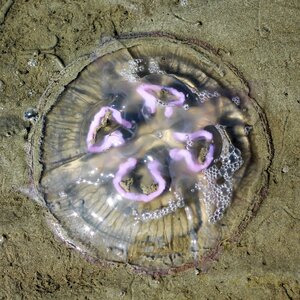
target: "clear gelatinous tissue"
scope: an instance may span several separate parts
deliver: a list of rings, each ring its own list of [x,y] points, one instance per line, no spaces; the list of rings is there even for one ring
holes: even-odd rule
[[[133,36],[125,36],[118,39],[106,41],[97,51],[78,60],[68,67],[57,81],[51,85],[42,98],[39,109],[40,117],[32,134],[31,165],[36,193],[49,209],[49,221],[58,235],[86,255],[102,261],[125,262],[150,272],[154,271],[165,273],[194,265],[201,267],[222,242],[238,232],[256,198],[257,193],[264,183],[263,174],[266,164],[268,151],[263,122],[256,105],[247,95],[248,91],[242,80],[209,49],[199,43],[179,40],[163,34],[148,34]]]

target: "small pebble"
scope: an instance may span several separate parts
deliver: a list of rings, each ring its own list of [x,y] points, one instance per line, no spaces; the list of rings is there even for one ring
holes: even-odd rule
[[[187,6],[188,5],[188,1],[186,0],[180,0],[180,5],[183,6]]]
[[[5,85],[3,81],[1,79],[0,82],[0,92],[3,92],[4,90]]]
[[[32,67],[36,67],[38,64],[37,60],[34,58],[30,58],[27,64],[28,64],[28,66]]]
[[[23,116],[23,117],[26,121],[35,122],[37,120],[38,116],[38,112],[34,108],[30,108],[26,110]]]
[[[29,90],[28,92],[28,96],[32,97],[34,95],[34,91],[33,90]]]
[[[6,235],[0,235],[0,245],[1,245],[6,241],[7,237]]]
[[[159,130],[156,134],[157,138],[161,139],[163,137],[163,133],[160,131]]]
[[[289,167],[288,166],[284,166],[282,169],[283,174],[284,173],[288,173],[289,169]]]

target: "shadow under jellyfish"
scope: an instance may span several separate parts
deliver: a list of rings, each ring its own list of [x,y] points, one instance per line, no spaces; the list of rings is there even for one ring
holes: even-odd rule
[[[66,68],[59,78],[47,89],[40,102],[38,119],[31,135],[30,163],[36,197],[47,206],[49,213],[48,220],[55,232],[63,239],[89,257],[103,261],[125,262],[149,272],[168,273],[192,266],[203,267],[223,240],[238,234],[253,205],[259,202],[259,190],[268,183],[265,174],[269,157],[268,138],[258,106],[248,95],[247,88],[239,76],[208,48],[200,42],[181,41],[168,35],[154,33],[145,35],[125,36],[107,41],[94,53],[82,57]]]

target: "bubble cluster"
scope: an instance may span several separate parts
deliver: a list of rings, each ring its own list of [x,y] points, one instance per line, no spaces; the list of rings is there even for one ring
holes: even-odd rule
[[[196,184],[198,190],[200,190],[203,194],[203,198],[205,203],[208,216],[210,222],[214,223],[221,219],[232,198],[234,177],[234,173],[242,166],[243,162],[240,150],[232,145],[230,141],[226,141],[226,137],[221,126],[216,126],[220,133],[224,142],[223,148],[220,157],[214,161],[214,165],[204,171],[205,177],[204,183],[200,182]]]
[[[37,194],[50,210],[49,220],[57,234],[87,255],[99,260],[125,262],[148,271],[167,272],[196,264],[204,259],[220,242],[236,230],[235,225],[248,210],[251,195],[241,203],[237,203],[239,193],[245,194],[254,185],[262,169],[256,158],[257,149],[264,144],[254,142],[261,131],[259,115],[249,99],[239,78],[208,51],[197,44],[182,43],[177,39],[154,34],[108,41],[96,52],[80,59],[64,71],[60,79],[48,88],[41,101],[39,109],[36,113],[26,112],[26,118],[36,117],[32,140],[32,168]],[[242,211],[238,214],[230,214],[237,208]],[[221,219],[226,228],[218,224]]]

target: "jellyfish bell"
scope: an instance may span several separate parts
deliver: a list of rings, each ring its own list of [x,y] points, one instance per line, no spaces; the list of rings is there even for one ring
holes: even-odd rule
[[[145,35],[125,36],[107,41],[96,51],[77,60],[63,71],[59,78],[46,91],[40,101],[37,120],[30,136],[30,168],[36,194],[48,209],[47,219],[57,235],[87,256],[99,261],[123,262],[148,272],[169,273],[196,265],[201,268],[203,262],[223,241],[237,234],[252,206],[258,202],[258,191],[268,183],[263,173],[268,166],[268,139],[262,114],[255,102],[249,97],[247,88],[239,76],[222,62],[211,50],[199,43],[176,39],[168,35],[154,33]],[[253,126],[250,134],[244,129]]]

